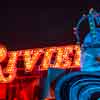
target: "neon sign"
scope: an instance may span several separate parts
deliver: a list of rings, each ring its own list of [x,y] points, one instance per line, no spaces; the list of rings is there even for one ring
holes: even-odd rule
[[[40,65],[39,66],[39,70],[48,70],[48,68],[57,68],[66,69],[78,67],[80,66],[80,47],[77,45],[71,45],[58,47],[42,48],[29,49],[16,51],[8,51],[7,53],[7,49],[2,45],[0,47],[0,62],[2,63],[6,58],[7,56],[9,59],[7,65],[2,71],[2,67],[3,67],[0,63],[0,82],[3,83],[7,83],[13,81],[16,76],[17,67],[16,66],[18,59],[19,56],[23,56],[24,60],[25,72],[31,72],[36,67],[36,63],[39,59],[42,54],[43,56],[43,58]],[[53,56],[56,58],[54,60],[53,63],[50,62],[52,62],[52,58],[54,53],[57,55]],[[8,73],[9,75],[6,77],[2,74],[4,73]]]
[[[98,19],[98,24],[100,24],[100,13],[99,15],[92,9],[91,9],[88,15],[83,15],[81,19],[79,20],[77,25],[74,29],[77,41],[77,45],[70,45],[57,47],[41,48],[28,49],[24,50],[11,51],[7,51],[6,47],[2,45],[0,45],[0,83],[8,83],[6,84],[0,84],[2,89],[1,88],[0,95],[0,100],[30,100],[64,100],[68,100],[81,99],[85,97],[85,99],[91,99],[95,100],[100,98],[100,73],[97,71],[100,71],[100,37],[100,28],[96,28],[98,27],[94,24]],[[80,27],[81,23],[87,18],[88,18],[90,28],[90,32],[86,35],[82,44],[81,43],[80,40]],[[80,48],[79,43],[81,46],[81,53],[80,52]],[[92,64],[96,64],[94,65],[92,67]],[[81,54],[81,59],[80,60],[80,56]],[[92,61],[91,58],[92,58],[94,59]],[[96,59],[92,57],[94,56]],[[90,72],[93,71],[93,73]]]

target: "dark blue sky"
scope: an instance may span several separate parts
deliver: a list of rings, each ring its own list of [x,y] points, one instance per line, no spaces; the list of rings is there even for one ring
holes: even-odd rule
[[[73,28],[82,14],[88,12],[89,8],[93,7],[97,9],[99,9],[100,5],[100,2],[99,2],[95,0],[71,0],[66,0],[66,2],[42,2],[36,1],[38,2],[26,1],[21,1],[15,2],[15,0],[11,1],[5,3],[4,1],[0,9],[0,41],[1,43],[5,43],[10,50],[17,49],[21,49],[39,47],[43,47],[59,45],[65,45],[73,43],[74,37],[73,33]],[[86,27],[84,26],[83,26],[84,28]]]

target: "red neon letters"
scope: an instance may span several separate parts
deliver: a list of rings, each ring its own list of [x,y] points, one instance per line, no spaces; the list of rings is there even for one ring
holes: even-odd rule
[[[36,67],[36,63],[42,54],[44,55],[42,61],[40,65],[39,70],[48,70],[49,67],[56,68],[61,68],[66,69],[70,68],[79,67],[80,65],[80,47],[77,45],[72,45],[57,47],[44,48],[30,49],[26,50],[12,51],[7,52],[6,48],[5,47],[1,45],[0,48],[0,62],[3,62],[7,56],[9,58],[8,63],[6,68],[2,70],[2,67],[0,63],[0,82],[3,83],[7,83],[12,81],[16,76],[16,68],[17,70],[16,64],[19,56],[23,56],[24,60],[25,69],[26,73],[27,71],[30,72]],[[51,62],[52,57],[54,53],[56,53],[55,60],[53,64]],[[10,74],[6,77],[2,74],[4,73],[8,73]]]

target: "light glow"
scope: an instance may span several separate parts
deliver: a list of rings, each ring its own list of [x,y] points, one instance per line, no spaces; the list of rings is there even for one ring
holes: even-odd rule
[[[18,52],[13,52],[13,51],[9,53],[9,57],[10,57],[6,68],[2,71],[2,67],[0,64],[0,82],[3,83],[7,83],[11,82],[15,79],[16,75],[16,65],[17,59],[18,55],[17,57]],[[7,73],[8,75],[6,78],[3,73]]]
[[[41,70],[48,70],[49,67],[52,67],[50,63],[51,61],[52,54],[56,51],[56,48],[47,48],[45,52],[44,57],[42,63],[41,67],[42,65]]]
[[[25,50],[24,53],[24,58],[25,70],[27,73],[27,71],[31,72],[34,68],[36,63],[40,56],[43,52],[43,49],[34,49],[36,50],[31,51],[33,50]]]
[[[55,65],[54,65],[56,69],[58,66],[58,69],[61,65],[62,67],[62,61],[64,49],[63,47],[61,48],[57,48],[57,53]]]
[[[6,46],[0,45],[0,62],[2,62],[6,57],[7,51],[5,47]]]

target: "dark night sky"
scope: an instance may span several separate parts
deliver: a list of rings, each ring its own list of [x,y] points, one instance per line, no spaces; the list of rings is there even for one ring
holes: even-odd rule
[[[5,43],[8,49],[9,48],[10,50],[17,49],[21,49],[38,47],[42,47],[60,45],[64,45],[73,43],[74,37],[73,33],[72,35],[73,27],[77,22],[80,16],[81,15],[88,12],[89,8],[93,7],[99,9],[100,5],[100,0],[82,0],[66,0],[66,2],[52,2],[52,3],[47,0],[49,2],[38,2],[40,1],[35,2],[29,1],[27,0],[27,2],[25,1],[22,2],[21,0],[19,2],[15,2],[15,0],[4,3],[6,2],[4,1],[1,7],[0,8],[0,41],[1,43]]]

